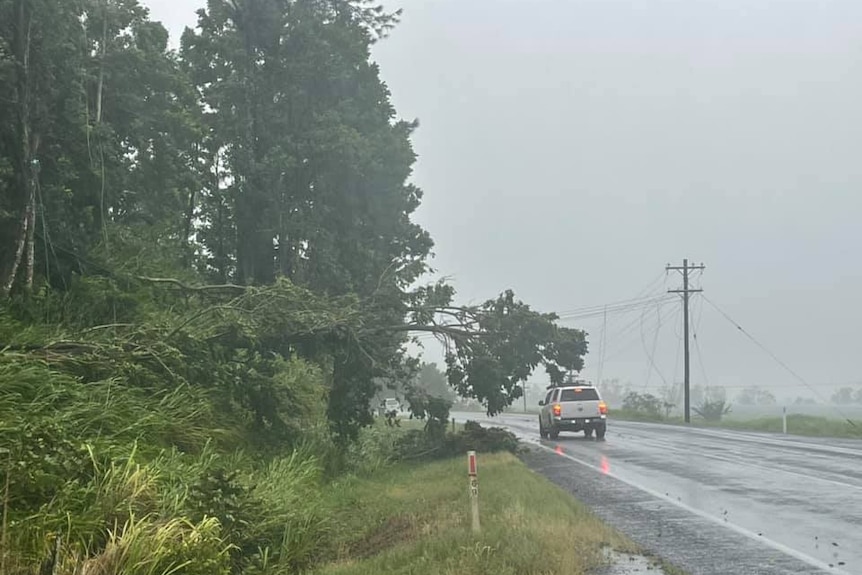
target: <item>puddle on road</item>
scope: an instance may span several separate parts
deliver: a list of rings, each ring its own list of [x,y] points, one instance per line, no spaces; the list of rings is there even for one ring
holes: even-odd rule
[[[666,573],[660,564],[653,558],[625,553],[618,552],[607,547],[604,551],[606,561],[608,562],[607,566],[598,571],[595,575],[635,575],[640,574],[665,575]]]

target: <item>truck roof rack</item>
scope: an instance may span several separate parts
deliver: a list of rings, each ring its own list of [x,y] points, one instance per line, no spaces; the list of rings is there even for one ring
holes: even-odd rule
[[[552,383],[545,388],[549,390],[559,387],[579,386],[582,387],[595,387],[591,381],[571,376],[567,376],[565,380],[561,384],[556,384]]]

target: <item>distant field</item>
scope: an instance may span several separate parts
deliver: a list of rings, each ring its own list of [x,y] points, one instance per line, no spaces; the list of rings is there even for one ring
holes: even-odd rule
[[[794,414],[828,418],[862,420],[862,405],[837,406],[817,404],[811,405],[802,404],[800,405],[787,405],[787,411],[788,415]],[[730,420],[759,418],[764,417],[781,417],[783,405],[770,406],[743,406],[734,404],[731,413],[726,417]]]
[[[829,416],[813,415],[795,412],[788,408],[787,423],[788,434],[793,435],[815,437],[862,438],[862,413],[851,419],[852,424],[833,413]],[[692,425],[703,427],[716,427],[746,431],[781,433],[783,429],[783,420],[780,409],[776,415],[763,415],[762,411],[753,411],[746,415],[732,413],[720,422],[708,422],[693,414]],[[648,417],[642,414],[623,410],[611,410],[610,415],[611,419],[634,421],[657,422],[672,424],[683,424],[683,418],[675,414],[666,420]],[[830,413],[827,409],[821,413]]]

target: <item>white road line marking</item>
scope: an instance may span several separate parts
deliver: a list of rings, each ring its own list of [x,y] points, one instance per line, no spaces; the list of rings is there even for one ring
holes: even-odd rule
[[[547,446],[539,443],[532,444],[559,457],[563,457],[592,470],[601,475],[605,475],[674,505],[684,510],[725,528],[747,537],[752,540],[766,545],[778,551],[791,556],[812,566],[839,575],[851,575],[850,573],[839,568],[829,566],[829,564],[766,537],[758,535],[754,532],[729,522],[725,523],[724,520],[660,493],[619,476],[609,471],[604,471],[597,466],[578,458],[565,453],[559,453]]]

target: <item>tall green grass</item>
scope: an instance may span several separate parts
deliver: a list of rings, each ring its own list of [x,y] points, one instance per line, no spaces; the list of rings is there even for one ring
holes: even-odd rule
[[[238,452],[224,457],[208,448],[195,455],[168,450],[145,464],[134,449],[124,458],[115,458],[103,465],[103,459],[90,447],[90,477],[63,483],[51,498],[24,512],[11,497],[6,505],[12,519],[4,529],[6,568],[2,575],[38,573],[41,563],[52,558],[56,538],[62,537],[54,575],[92,573],[140,575],[246,573],[294,573],[311,565],[317,559],[332,526],[323,501],[323,468],[317,459],[300,450],[263,462]]]
[[[178,445],[190,451],[198,451],[214,437],[228,439],[232,432],[222,428],[205,391],[185,385],[163,390],[148,390],[128,386],[120,378],[86,383],[65,373],[52,370],[46,363],[28,362],[0,363],[0,435],[7,445],[15,443],[14,434],[36,433],[39,429],[61,431],[64,439],[98,444],[102,440],[110,444],[139,440],[142,444],[155,446]]]
[[[19,507],[23,502],[13,497],[5,498],[4,509],[12,519],[4,526],[3,575],[39,573],[47,562],[55,575],[125,573],[143,575],[227,573],[229,545],[223,537],[219,521],[204,517],[196,522],[176,513],[184,506],[184,498],[166,499],[161,489],[163,482],[157,466],[139,463],[134,447],[125,459],[101,464],[99,455],[89,446],[90,464],[87,474],[58,485],[52,497],[23,509]]]
[[[317,371],[300,362],[285,362],[278,377],[297,412],[292,425],[309,429],[299,444],[270,445],[266,451],[255,450],[256,442],[239,426],[221,424],[230,417],[216,407],[207,390],[185,385],[155,391],[134,386],[122,377],[86,382],[43,362],[7,356],[0,357],[0,504],[5,523],[0,524],[0,575],[35,575],[51,565],[53,575],[102,574],[148,575],[230,573],[292,573],[313,563],[331,526],[321,502],[325,463],[338,451],[325,426],[318,423],[325,406]],[[351,468],[360,468],[358,453],[339,457]]]

